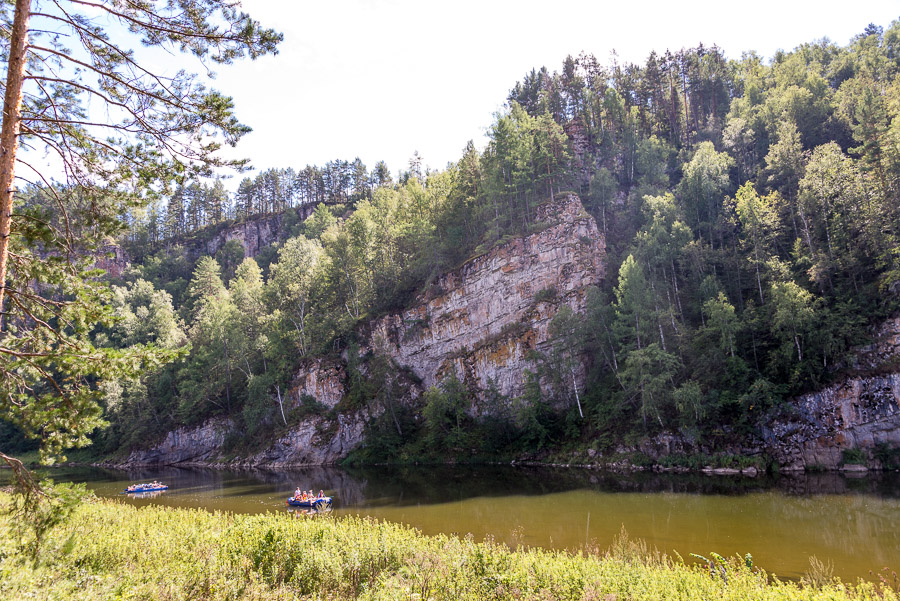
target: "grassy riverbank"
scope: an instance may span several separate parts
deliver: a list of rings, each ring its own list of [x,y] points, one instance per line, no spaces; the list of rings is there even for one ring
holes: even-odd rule
[[[94,501],[79,507],[69,522],[51,532],[36,564],[19,554],[9,533],[10,516],[0,514],[0,599],[151,599],[155,601],[183,599],[412,599],[595,599],[599,600],[652,599],[783,599],[788,600],[899,599],[891,590],[871,584],[848,586],[835,581],[804,584],[774,582],[739,558],[715,564],[712,576],[708,567],[692,567],[647,550],[642,544],[622,538],[610,548],[575,554],[534,550],[514,552],[501,545],[445,536],[427,537],[399,525],[360,519],[293,519],[284,514],[247,516],[153,507],[138,508],[109,501]]]

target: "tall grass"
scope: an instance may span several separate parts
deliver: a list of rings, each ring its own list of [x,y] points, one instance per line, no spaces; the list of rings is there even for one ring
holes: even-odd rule
[[[714,570],[693,566],[647,549],[642,543],[621,536],[608,550],[586,549],[578,554],[537,550],[511,550],[500,544],[450,536],[428,537],[401,525],[360,518],[295,519],[283,514],[246,516],[150,506],[139,509],[112,501],[93,501],[79,508],[70,521],[51,532],[36,566],[16,551],[7,533],[10,516],[0,516],[0,599],[51,599],[61,601],[88,599],[218,600],[261,599],[492,599],[641,600],[646,599],[787,600],[898,599],[891,588],[866,582],[851,586],[829,579],[786,584],[773,579],[741,558],[718,559]]]

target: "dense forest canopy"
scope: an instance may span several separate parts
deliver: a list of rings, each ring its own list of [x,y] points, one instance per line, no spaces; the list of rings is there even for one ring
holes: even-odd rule
[[[186,182],[148,210],[128,211],[128,251],[141,261],[112,287],[117,321],[95,332],[96,344],[118,348],[150,343],[182,352],[182,358],[143,377],[104,383],[105,408],[112,426],[99,435],[102,452],[139,445],[180,424],[196,424],[214,415],[235,415],[244,436],[227,442],[237,449],[309,413],[330,415],[312,399],[286,409],[281,400],[299,358],[344,352],[352,390],[337,410],[377,403],[392,408],[368,427],[367,460],[437,456],[474,448],[483,454],[530,451],[567,442],[608,445],[630,435],[676,428],[709,442],[753,435],[761,420],[795,394],[815,388],[853,364],[852,347],[866,341],[870,326],[900,309],[900,21],[885,29],[872,25],[844,46],[821,39],[766,59],[751,52],[730,60],[714,45],[651,54],[643,64],[603,64],[590,54],[567,58],[559,71],[533,70],[511,88],[505,109],[493,121],[484,151],[469,143],[457,162],[442,170],[424,172],[418,155],[395,182],[386,165],[337,160],[320,167],[272,169],[242,181],[233,196],[219,183]],[[535,206],[568,189],[578,193],[605,237],[610,259],[605,286],[592,290],[585,320],[561,311],[553,326],[558,337],[590,359],[589,384],[577,409],[559,398],[561,387],[546,386],[558,357],[538,357],[525,397],[500,404],[497,413],[476,418],[467,411],[471,395],[454,379],[425,394],[420,419],[399,405],[398,369],[386,357],[357,357],[357,328],[366,319],[401,307],[442,273],[506,240],[535,230]],[[284,211],[288,238],[247,259],[234,243],[195,263],[179,241],[216,224]],[[296,208],[315,204],[313,215],[300,221]],[[29,201],[47,202],[36,185]]]

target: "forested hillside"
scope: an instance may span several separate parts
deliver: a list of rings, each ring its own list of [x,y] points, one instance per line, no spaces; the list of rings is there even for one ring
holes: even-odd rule
[[[243,436],[227,442],[235,449],[320,408],[313,398],[293,408],[280,403],[300,358],[345,353],[352,390],[346,404],[385,403],[384,371],[399,368],[374,357],[357,358],[358,327],[375,317],[401,308],[443,273],[507,240],[540,229],[534,207],[564,191],[576,191],[605,236],[609,263],[604,287],[591,292],[586,318],[557,323],[556,332],[589,361],[582,411],[560,410],[552,391],[533,385],[508,415],[485,420],[467,411],[469,396],[459,382],[449,381],[425,394],[421,420],[411,413],[393,417],[401,436],[382,423],[371,423],[369,460],[440,456],[476,446],[483,454],[527,452],[570,443],[604,445],[666,429],[681,429],[709,442],[752,433],[764,417],[796,394],[819,387],[853,364],[852,346],[866,343],[871,326],[900,309],[900,21],[885,29],[872,25],[844,46],[821,39],[769,58],[750,53],[728,59],[714,46],[651,54],[643,64],[603,64],[590,54],[567,58],[559,71],[533,70],[511,88],[506,106],[490,127],[486,149],[468,145],[455,165],[426,173],[417,155],[395,182],[383,162],[370,171],[359,161],[335,161],[323,167],[272,169],[242,182],[232,198],[220,183],[185,182],[150,209],[121,216],[130,226],[124,242],[136,264],[111,290],[117,321],[94,334],[98,345],[120,347],[147,342],[178,351],[180,359],[138,379],[104,384],[104,402],[110,426],[95,437],[103,454],[140,445],[177,426],[228,414],[238,421]],[[239,243],[193,263],[178,242],[227,221],[292,210],[302,205],[318,205],[309,219],[284,218],[289,238],[246,259]],[[29,201],[38,206],[50,199],[35,188]]]

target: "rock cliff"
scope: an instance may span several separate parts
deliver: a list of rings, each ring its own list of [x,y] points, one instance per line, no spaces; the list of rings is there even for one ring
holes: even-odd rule
[[[263,247],[282,239],[282,223],[284,219],[283,213],[269,216],[256,218],[241,222],[235,223],[218,231],[208,239],[198,238],[194,240],[187,241],[186,245],[194,254],[200,256],[204,255],[214,256],[229,240],[236,240],[243,246],[245,257],[255,257]]]
[[[784,469],[794,471],[814,467],[837,469],[841,467],[844,451],[858,448],[868,455],[869,465],[875,465],[872,452],[877,444],[885,444],[892,448],[900,448],[900,317],[885,321],[876,331],[873,344],[859,349],[855,366],[838,382],[819,391],[800,396],[791,403],[791,414],[777,418],[763,429],[763,447]]]
[[[245,257],[255,258],[263,248],[273,243],[284,241],[289,235],[289,228],[285,222],[296,223],[309,217],[315,209],[315,205],[303,205],[278,214],[253,217],[241,222],[227,222],[205,228],[186,237],[167,240],[161,243],[163,248],[179,246],[184,248],[188,257],[194,261],[203,256],[214,256],[228,241],[235,240],[243,247]],[[131,259],[126,250],[120,245],[111,243],[104,246],[97,254],[94,267],[105,270],[111,277],[120,278],[130,265]]]
[[[605,243],[593,218],[588,215],[576,195],[567,194],[538,207],[536,220],[540,225],[537,232],[510,241],[442,276],[428,292],[418,296],[407,311],[381,318],[372,325],[370,341],[372,349],[388,354],[397,364],[410,368],[429,388],[453,373],[479,396],[491,388],[508,397],[518,397],[523,391],[525,369],[534,367],[530,352],[547,352],[550,346],[549,323],[564,304],[577,313],[584,312],[587,288],[601,283],[605,273]]]
[[[114,278],[118,278],[122,276],[125,271],[130,265],[130,260],[124,248],[118,244],[107,244],[101,248],[97,255],[94,265],[95,268],[102,269],[110,276]]]
[[[233,423],[226,419],[213,419],[198,427],[185,427],[169,432],[163,441],[153,447],[132,452],[125,461],[116,464],[130,466],[159,464],[206,465],[214,462],[218,459],[222,445],[226,437],[233,427]]]
[[[583,313],[588,288],[601,282],[605,273],[605,241],[575,194],[565,194],[536,208],[536,222],[531,234],[505,242],[439,278],[429,290],[419,295],[406,311],[381,318],[363,327],[362,355],[372,351],[389,355],[395,365],[405,368],[403,402],[412,404],[424,389],[455,373],[483,401],[488,388],[511,397],[521,394],[525,381],[524,370],[534,367],[533,351],[540,353],[550,350],[549,323],[564,305]],[[287,466],[334,463],[362,442],[366,422],[386,410],[375,405],[353,410],[342,410],[340,403],[347,391],[347,366],[339,359],[303,360],[282,402],[296,407],[311,396],[334,416],[315,415],[288,429],[268,448],[231,462],[235,465]],[[219,450],[232,423],[218,419],[198,428],[177,430],[153,448],[134,452],[125,463],[131,465],[150,463],[214,463],[221,460]],[[248,230],[231,229],[208,242],[206,252],[212,253],[229,239],[240,239],[250,253],[268,226],[256,224]],[[574,376],[582,386],[584,367],[575,369]]]
[[[834,383],[822,389],[792,399],[760,425],[759,435],[746,439],[735,439],[724,448],[700,448],[694,440],[677,433],[667,432],[645,440],[635,447],[620,449],[629,452],[639,451],[656,461],[667,455],[723,452],[733,454],[767,456],[775,461],[781,470],[791,472],[829,470],[864,471],[868,468],[881,468],[874,451],[880,444],[889,449],[900,449],[900,317],[885,321],[873,331],[873,343],[857,348],[853,361],[844,367]],[[845,451],[852,451],[857,455],[856,460],[865,463],[845,465]]]
[[[282,213],[265,216],[256,216],[243,221],[208,227],[177,243],[185,247],[189,255],[194,259],[205,255],[214,256],[228,241],[235,240],[242,245],[245,257],[256,257],[262,248],[273,243],[285,240],[289,233],[288,223],[295,223],[305,220],[315,209],[315,205],[310,204],[290,209]]]

